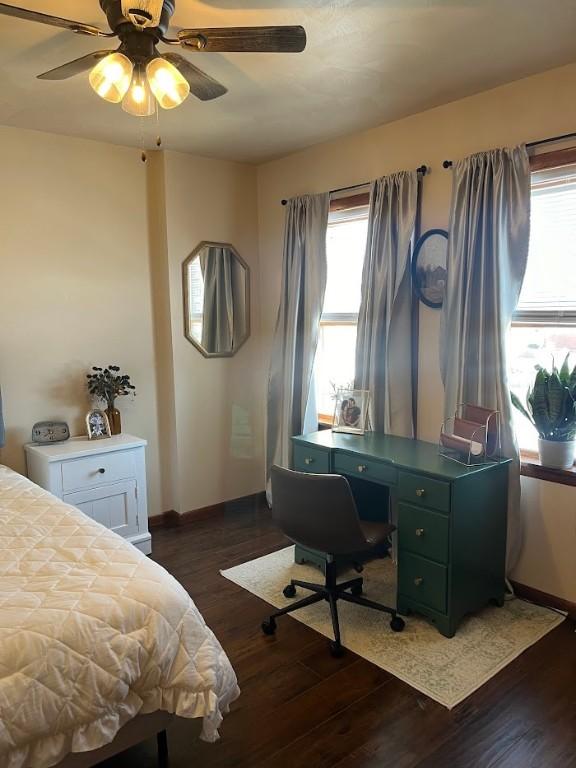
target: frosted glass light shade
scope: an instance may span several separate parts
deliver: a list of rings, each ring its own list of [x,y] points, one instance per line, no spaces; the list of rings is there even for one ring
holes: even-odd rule
[[[147,81],[145,72],[142,67],[137,67],[134,72],[130,86],[122,102],[122,106],[123,110],[135,116],[143,117],[153,115],[156,108],[154,98]]]
[[[90,72],[89,81],[92,88],[101,98],[113,103],[120,103],[129,89],[133,71],[133,64],[126,56],[116,51],[102,59]]]
[[[186,99],[190,92],[190,88],[189,84],[176,67],[166,60],[159,56],[148,63],[146,71],[150,87],[160,106],[165,109],[171,109],[177,107]]]

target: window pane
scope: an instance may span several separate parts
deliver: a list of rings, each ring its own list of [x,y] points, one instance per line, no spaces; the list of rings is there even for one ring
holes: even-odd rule
[[[518,307],[519,311],[539,310],[576,311],[576,271],[573,266],[576,260],[576,164],[555,169],[532,173],[530,249],[527,268]]]
[[[549,370],[552,365],[552,359],[559,368],[567,353],[571,353],[572,366],[576,364],[576,327],[562,326],[557,327],[513,326],[509,335],[510,387],[524,405],[528,388],[532,385],[536,372],[535,367],[538,363]],[[527,419],[515,409],[513,409],[516,432],[519,444],[522,449],[536,451],[538,435]]]
[[[320,329],[320,335],[316,360],[316,388],[318,413],[332,417],[334,410],[334,401],[333,397],[335,390],[341,387],[349,387],[354,380],[355,352],[357,329],[357,325],[322,325]]]
[[[360,305],[362,272],[367,235],[367,217],[356,219],[329,223],[327,237],[327,282],[323,313],[358,313]]]

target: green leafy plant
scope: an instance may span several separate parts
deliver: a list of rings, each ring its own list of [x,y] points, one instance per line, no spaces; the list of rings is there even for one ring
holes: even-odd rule
[[[87,374],[87,382],[88,390],[90,395],[106,402],[108,408],[113,410],[116,397],[132,394],[136,395],[135,388],[131,383],[129,375],[120,373],[120,367],[115,365],[110,365],[105,368],[93,366],[92,369],[93,373]]]
[[[567,355],[561,368],[557,369],[553,360],[551,372],[541,366],[536,367],[537,372],[533,386],[528,389],[525,407],[517,396],[511,391],[512,404],[533,424],[541,439],[560,442],[569,441],[576,439],[576,366],[570,372]]]

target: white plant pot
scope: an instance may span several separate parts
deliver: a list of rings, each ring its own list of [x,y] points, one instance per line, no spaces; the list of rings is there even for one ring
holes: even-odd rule
[[[551,441],[538,438],[539,455],[542,466],[560,469],[570,469],[574,464],[576,449],[576,440],[561,442],[563,441]]]

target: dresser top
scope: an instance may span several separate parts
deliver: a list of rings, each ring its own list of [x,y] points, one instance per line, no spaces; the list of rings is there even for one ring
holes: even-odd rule
[[[50,444],[42,444],[30,443],[25,445],[25,450],[29,453],[41,455],[46,460],[50,462],[71,459],[89,455],[100,454],[146,446],[147,440],[126,434],[123,434],[97,440],[90,440],[84,436],[72,438],[65,442]]]
[[[500,464],[509,463],[510,459],[502,459],[498,462],[474,465],[469,467],[439,455],[437,444],[374,432],[358,435],[323,430],[318,432],[292,438],[296,443],[328,449],[345,451],[387,462],[396,467],[441,477],[452,480],[475,473],[489,470]]]

